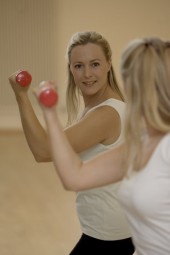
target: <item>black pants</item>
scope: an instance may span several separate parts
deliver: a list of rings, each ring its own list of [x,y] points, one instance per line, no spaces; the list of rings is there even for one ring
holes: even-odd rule
[[[70,255],[116,255],[132,255],[134,252],[135,251],[131,238],[124,239],[120,240],[112,241],[107,241],[101,240],[82,234],[81,238],[80,239],[77,244],[71,252]]]

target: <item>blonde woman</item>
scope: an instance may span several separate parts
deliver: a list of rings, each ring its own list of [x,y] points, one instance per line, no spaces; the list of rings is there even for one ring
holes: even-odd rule
[[[112,52],[109,44],[103,36],[96,32],[91,31],[76,33],[70,40],[67,51],[68,73],[67,96],[68,124],[66,129],[62,128],[74,151],[79,154],[80,158],[85,161],[90,159],[102,152],[107,151],[121,143],[123,138],[124,116],[125,103],[123,97],[116,80],[112,63]],[[129,255],[133,254],[134,248],[128,226],[127,221],[117,198],[117,190],[120,184],[118,183],[99,188],[76,192],[76,204],[82,232],[82,236],[70,254],[70,255],[97,254],[113,254],[120,255],[124,254]],[[41,126],[33,110],[28,97],[27,89],[22,89],[15,81],[15,73],[9,79],[16,96],[19,108],[24,131],[31,150],[36,160],[39,162],[51,161],[52,157],[46,132]],[[83,97],[84,105],[84,109],[80,116],[78,116],[79,96]],[[62,155],[62,160],[66,160],[65,155]]]
[[[169,54],[169,43],[163,41],[158,38],[146,38],[132,41],[123,52],[121,60],[121,71],[127,102],[126,112],[125,139],[124,143],[116,148],[110,150],[86,162],[82,162],[70,145],[61,126],[57,116],[55,107],[47,108],[40,104],[42,108],[48,131],[53,160],[55,168],[66,190],[80,191],[98,187],[122,181],[118,190],[118,195],[127,217],[135,246],[138,255],[153,255],[157,254],[170,255],[170,103]],[[38,98],[42,88],[41,87],[36,90],[36,95]],[[52,85],[45,81],[43,88],[47,88]]]

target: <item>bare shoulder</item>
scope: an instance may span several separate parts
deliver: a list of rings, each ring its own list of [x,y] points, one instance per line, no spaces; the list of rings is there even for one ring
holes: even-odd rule
[[[86,113],[87,114],[83,117],[86,118],[93,118],[98,119],[103,122],[103,121],[108,120],[109,122],[111,121],[120,120],[120,116],[117,110],[113,107],[109,105],[102,105],[102,106],[95,108]]]
[[[107,105],[106,105],[95,108],[94,110],[93,110],[87,113],[84,117],[84,122],[86,122],[90,123],[91,127],[93,125],[95,128],[95,132],[99,132],[98,133],[101,138],[101,142],[106,145],[108,145],[115,142],[118,138],[120,134],[121,126],[121,121],[120,116],[116,109]],[[96,127],[98,127],[98,130],[96,130]]]

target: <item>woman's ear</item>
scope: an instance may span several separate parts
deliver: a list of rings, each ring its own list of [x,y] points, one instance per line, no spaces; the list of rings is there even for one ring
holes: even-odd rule
[[[112,64],[111,60],[109,60],[108,63],[108,73],[110,71]]]

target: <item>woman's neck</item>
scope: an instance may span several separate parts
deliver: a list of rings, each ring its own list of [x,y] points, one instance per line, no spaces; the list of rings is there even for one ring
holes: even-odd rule
[[[114,92],[112,88],[108,85],[103,91],[99,91],[99,92],[93,95],[83,95],[84,105],[85,105],[85,109],[89,109],[88,110],[92,108],[109,99],[112,98],[122,101],[119,95],[115,92]]]

